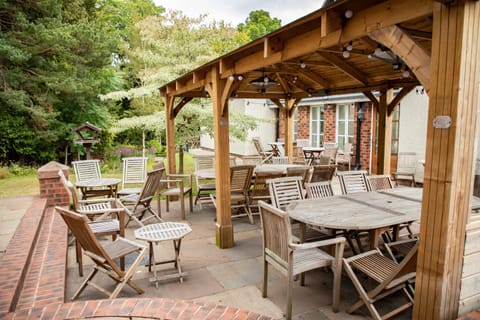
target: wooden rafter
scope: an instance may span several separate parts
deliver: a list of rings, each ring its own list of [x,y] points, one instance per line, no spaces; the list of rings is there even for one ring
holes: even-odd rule
[[[317,73],[307,67],[305,68],[298,68],[297,73],[298,71],[298,74],[319,85],[325,88],[326,88],[330,87],[331,83],[327,80],[322,77]]]
[[[379,106],[379,102],[375,95],[370,91],[363,91],[362,93],[370,100],[373,105],[373,107],[376,109],[374,110],[378,110]]]
[[[229,78],[226,83],[225,87],[222,93],[221,102],[222,106],[222,114],[223,116],[226,109],[226,107],[227,101],[230,97],[232,93],[233,92],[238,89],[238,88],[243,80],[241,81],[237,79],[233,78],[234,79]]]
[[[354,67],[343,59],[340,58],[336,55],[330,53],[324,52],[319,51],[318,54],[331,63],[343,72],[355,80],[359,82],[365,86],[368,82],[368,78],[366,74]]]

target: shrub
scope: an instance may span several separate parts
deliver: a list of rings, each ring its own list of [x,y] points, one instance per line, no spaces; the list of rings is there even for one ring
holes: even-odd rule
[[[37,169],[33,167],[27,166],[21,166],[17,164],[14,163],[9,166],[9,172],[14,175],[17,176],[24,176],[35,175],[37,171]]]
[[[4,167],[0,167],[0,180],[3,179],[7,178],[9,174],[9,172],[8,168]]]

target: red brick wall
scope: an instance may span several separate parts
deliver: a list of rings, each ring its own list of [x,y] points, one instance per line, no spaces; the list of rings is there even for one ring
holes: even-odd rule
[[[336,140],[336,105],[325,105],[324,112],[324,142],[335,142]]]
[[[47,198],[47,206],[65,206],[69,205],[69,194],[65,189],[62,183],[58,174],[58,170],[62,170],[66,178],[68,179],[69,175],[68,167],[56,162],[52,161],[39,169],[37,174],[39,182],[40,194],[40,198]]]
[[[370,103],[363,103],[365,112],[365,120],[362,121],[361,128],[360,157],[360,161],[361,169],[364,170],[370,171],[371,138],[372,134],[372,108]],[[324,141],[328,142],[332,142],[336,141],[336,104],[331,104],[329,105],[325,105],[324,114]],[[297,139],[308,139],[310,136],[310,106],[302,106],[298,108],[298,124]],[[279,128],[279,138],[285,138],[284,119],[284,115],[281,111],[280,115]],[[355,113],[354,128],[354,140],[352,145],[353,159],[356,159],[355,155],[356,149],[356,143],[357,117]],[[358,106],[361,104],[356,104],[355,112],[358,112]]]

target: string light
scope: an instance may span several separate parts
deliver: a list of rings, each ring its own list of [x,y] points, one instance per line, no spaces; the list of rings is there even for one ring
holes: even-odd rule
[[[348,51],[352,51],[353,47],[353,44],[351,40],[346,47],[346,48]]]
[[[352,18],[353,14],[353,11],[351,10],[346,10],[344,16],[345,14],[345,18],[349,19]]]
[[[342,54],[344,58],[348,58],[350,57],[350,53],[344,46],[342,49],[342,52],[343,50]]]

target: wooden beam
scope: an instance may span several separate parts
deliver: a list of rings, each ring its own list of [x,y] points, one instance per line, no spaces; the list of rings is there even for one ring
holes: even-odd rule
[[[408,34],[397,26],[393,25],[381,29],[370,32],[369,36],[391,49],[396,54],[407,64],[410,69],[416,76],[427,92],[429,91],[430,71],[430,54]]]
[[[290,87],[287,81],[282,77],[280,73],[279,74],[277,71],[276,76],[284,92],[288,92],[290,91]]]
[[[470,212],[476,144],[478,109],[480,103],[478,85],[480,81],[480,31],[478,20],[480,13],[480,1],[458,1],[453,4],[445,5],[436,2],[434,12],[431,69],[427,131],[426,155],[420,229],[420,241],[417,265],[413,319],[458,319],[460,288],[467,218]],[[438,116],[447,116],[451,118],[451,126],[433,125]],[[479,294],[478,287],[471,292],[471,296]]]
[[[372,105],[376,111],[377,110],[379,109],[379,102],[375,95],[370,91],[362,91],[362,92],[372,103]]]
[[[173,114],[174,114],[173,108],[175,100],[175,97],[166,94],[165,100],[166,126],[166,140],[167,148],[168,170],[169,173],[176,173],[176,154],[175,137],[174,118]]]
[[[293,112],[295,109],[297,100],[293,99],[285,99],[285,106],[282,110],[284,114],[285,141],[284,150],[285,148],[285,155],[289,157],[290,161],[294,160],[293,159]]]
[[[234,246],[233,228],[231,216],[230,183],[230,163],[229,140],[229,118],[228,107],[222,105],[222,95],[225,89],[226,81],[220,78],[219,70],[217,66],[213,66],[211,76],[212,82],[208,85],[213,105],[214,117],[214,135],[215,157],[216,211],[216,245],[220,248],[230,248]],[[227,98],[226,103],[229,103]]]
[[[175,106],[174,110],[173,108],[173,112],[172,116],[175,117],[176,117],[181,109],[189,102],[194,98],[190,97],[183,97],[182,99],[177,106]]]
[[[387,110],[389,116],[392,114],[395,108],[405,96],[415,88],[415,86],[408,86],[402,88],[388,105]]]
[[[377,138],[378,142],[377,165],[377,174],[390,174],[391,149],[392,123],[392,116],[388,114],[388,103],[392,100],[393,96],[393,89],[389,89],[381,92],[380,100],[378,106],[378,133]]]
[[[336,55],[326,52],[318,51],[318,54],[331,63],[343,72],[355,80],[364,85],[368,84],[368,78],[366,74],[354,67],[350,64],[344,59],[342,59]]]

